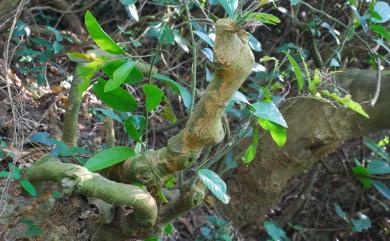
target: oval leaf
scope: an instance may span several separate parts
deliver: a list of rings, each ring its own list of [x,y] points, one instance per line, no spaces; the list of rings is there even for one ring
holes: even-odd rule
[[[31,183],[31,182],[26,179],[22,179],[20,182],[20,184],[24,190],[28,192],[30,195],[35,197],[38,194],[36,189],[35,188]]]
[[[278,124],[276,124],[270,121],[261,118],[257,118],[258,122],[260,125],[265,131],[269,131],[271,134],[271,136],[275,143],[280,147],[282,147],[285,143],[287,139],[287,135],[286,131],[287,129]]]
[[[248,42],[250,47],[251,47],[251,49],[257,52],[261,52],[262,50],[261,43],[251,34],[249,34]]]
[[[113,147],[109,149],[107,149],[97,154],[93,157],[88,160],[85,164],[84,167],[91,171],[96,171],[109,167],[126,160],[131,157],[135,156],[135,152],[131,149],[129,147],[123,146],[116,146],[118,147]]]
[[[214,172],[208,169],[199,169],[198,172],[199,177],[206,186],[215,196],[216,197],[225,204],[229,203],[230,199],[230,197],[226,194],[227,190],[227,187],[224,181]]]
[[[146,109],[149,113],[150,112],[155,109],[158,105],[160,105],[163,95],[164,97],[164,92],[158,87],[155,85],[146,84],[143,86],[143,90],[146,98]]]
[[[183,103],[185,107],[189,108],[191,103],[191,95],[187,88],[186,88],[179,83],[173,80],[166,76],[158,74],[153,75],[153,77],[162,81],[167,84],[170,88],[178,94],[180,94],[183,100]]]
[[[245,153],[242,158],[243,162],[246,164],[247,164],[251,163],[254,159],[254,158],[256,155],[256,146],[255,146],[251,144],[247,149]]]
[[[374,7],[374,11],[380,16],[380,19],[372,18],[371,17],[371,21],[378,23],[384,23],[390,20],[390,5],[384,1],[377,1]]]
[[[286,128],[288,127],[286,122],[277,107],[273,102],[257,102],[252,105],[255,109],[254,115],[270,121],[280,125]]]
[[[235,11],[238,6],[238,0],[219,0],[220,3],[231,18],[233,18]]]
[[[143,133],[145,129],[146,125],[146,119],[144,116],[140,115],[133,115],[131,116],[125,120],[124,125],[126,132],[135,140],[139,142],[141,142],[141,136]]]
[[[194,32],[197,36],[203,40],[209,45],[211,46],[209,47],[213,47],[214,45],[214,41],[206,34],[200,31],[194,31]]]
[[[388,199],[390,199],[390,190],[384,182],[377,180],[372,180],[372,183],[377,190],[385,197]]]
[[[102,49],[109,53],[114,54],[123,54],[126,52],[121,48],[119,47],[101,27],[95,18],[90,11],[86,11],[85,16],[85,24],[88,32],[95,43]]]
[[[127,62],[123,64],[114,71],[112,80],[108,81],[104,88],[104,92],[108,92],[116,89],[125,82],[128,77],[132,71],[135,66],[135,62],[131,61],[127,61]]]
[[[286,234],[284,230],[277,224],[271,221],[267,221],[265,222],[264,223],[264,227],[266,231],[273,240],[285,240],[286,236]]]
[[[135,111],[137,107],[137,103],[134,97],[127,91],[121,88],[118,88],[112,91],[108,92],[109,93],[104,92],[104,88],[106,84],[107,81],[106,81],[101,78],[100,77],[95,85],[94,83],[93,89],[97,97],[109,106],[119,111],[126,112],[128,112]]]
[[[390,174],[390,167],[389,163],[388,163],[384,161],[378,160],[374,160],[369,163],[367,168],[370,174]]]

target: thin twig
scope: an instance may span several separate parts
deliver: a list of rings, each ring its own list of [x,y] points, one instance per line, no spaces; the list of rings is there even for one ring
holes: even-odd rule
[[[379,97],[381,86],[381,77],[382,67],[380,58],[378,58],[377,61],[378,68],[377,71],[377,81],[376,90],[374,95],[372,99],[371,100],[371,106],[374,106],[376,103]]]
[[[196,80],[197,74],[196,76],[197,66],[197,61],[196,44],[192,27],[191,18],[191,16],[189,10],[189,0],[186,0],[184,3],[185,6],[186,16],[188,20],[188,28],[190,33],[191,41],[192,60],[193,60],[192,67],[192,79],[191,83],[192,93],[192,97],[190,109],[190,113],[192,113],[194,109],[196,92]]]

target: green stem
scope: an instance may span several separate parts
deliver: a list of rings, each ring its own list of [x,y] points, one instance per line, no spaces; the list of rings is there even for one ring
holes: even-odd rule
[[[82,79],[76,74],[72,82],[69,94],[68,101],[64,117],[63,132],[62,141],[68,145],[72,147],[77,146],[78,136],[78,122],[79,112],[82,100],[81,85]]]
[[[192,60],[192,79],[191,83],[192,93],[192,97],[190,109],[190,113],[192,114],[195,104],[196,89],[197,77],[197,59],[196,44],[195,40],[191,21],[191,17],[189,9],[189,0],[186,0],[184,4],[185,6],[186,16],[188,20],[188,28],[190,33],[191,41]]]

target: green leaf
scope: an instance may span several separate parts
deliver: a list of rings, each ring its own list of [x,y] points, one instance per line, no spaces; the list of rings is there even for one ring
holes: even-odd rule
[[[176,177],[174,176],[170,176],[170,178],[169,176],[165,182],[164,187],[169,188],[174,188],[176,184]]]
[[[10,172],[2,171],[0,173],[0,177],[3,177],[8,178],[8,177],[14,180],[18,180],[20,178],[20,174],[17,174],[15,171],[11,173]]]
[[[369,118],[369,116],[364,110],[360,104],[352,100],[350,100],[350,101],[346,103],[346,106],[350,109],[358,113],[367,118]]]
[[[385,197],[388,199],[390,199],[390,190],[386,185],[386,184],[381,181],[377,180],[372,180],[372,183],[375,188]]]
[[[230,199],[230,197],[226,194],[227,190],[227,187],[224,181],[214,172],[208,169],[199,169],[198,172],[199,177],[206,186],[213,194],[216,197],[225,204],[229,203]]]
[[[256,117],[260,117],[267,120],[280,125],[283,127],[288,128],[287,124],[282,115],[275,104],[272,102],[257,102],[252,105],[255,109],[255,112],[252,114],[256,116]]]
[[[97,21],[90,11],[87,10],[85,14],[85,24],[88,32],[96,44],[102,49],[109,53],[114,54],[124,54],[125,52],[122,48],[117,45],[109,36],[110,35],[106,34]]]
[[[371,139],[367,137],[364,137],[363,139],[363,143],[370,149],[378,156],[387,160],[390,161],[390,158],[388,154],[384,149],[379,146]]]
[[[370,174],[368,170],[365,167],[361,166],[357,166],[352,169],[352,170],[354,174],[365,176],[369,176]],[[367,188],[371,187],[372,183],[372,180],[368,178],[364,178],[358,177],[359,181],[362,183],[363,187]]]
[[[344,106],[367,118],[369,118],[369,116],[363,109],[360,104],[352,100],[350,96],[348,95],[343,97],[339,97],[336,93],[331,93],[327,90],[321,90],[320,93],[324,95],[332,98],[339,103]]]
[[[244,103],[250,105],[250,103],[246,96],[241,92],[240,91],[236,91],[232,98],[232,101]]]
[[[168,104],[166,104],[163,109],[162,113],[159,115],[163,118],[173,123],[176,123],[176,119],[177,121],[175,114]]]
[[[170,223],[166,225],[165,224],[163,231],[164,229],[164,234],[169,235],[173,235],[174,228],[172,224]]]
[[[344,220],[348,222],[349,221],[348,216],[337,203],[335,203],[333,204],[337,215]]]
[[[104,65],[102,69],[104,73],[110,77],[112,79],[114,78],[114,74],[116,70],[124,64],[128,62],[128,61],[121,59],[119,60],[115,60],[108,62]],[[143,73],[135,66],[131,69],[131,70],[124,82],[125,83],[130,84],[134,84],[140,82],[144,77]]]
[[[234,13],[238,5],[238,0],[219,0],[220,3],[231,18],[235,17],[234,16]]]
[[[230,170],[237,168],[239,166],[234,157],[233,156],[233,152],[231,151],[229,152],[228,152],[224,161],[225,167],[224,171],[223,171],[224,173]]]
[[[251,144],[246,151],[242,159],[245,164],[247,164],[251,163],[256,155],[257,147],[259,139],[259,128],[257,124],[255,124],[257,123],[253,124],[252,135],[252,140]]]
[[[31,182],[26,179],[22,179],[21,181],[20,179],[20,184],[22,188],[30,194],[30,195],[35,197],[38,194],[36,189],[35,188],[31,183]]]
[[[209,48],[205,48],[201,49],[201,51],[207,58],[210,62],[213,62],[214,60],[214,56],[213,51]]]
[[[211,240],[212,239],[211,230],[209,227],[205,226],[204,226],[200,228],[200,231],[203,237],[204,237],[208,240]]]
[[[118,88],[112,91],[108,92],[104,92],[104,88],[106,84],[107,81],[106,81],[99,77],[98,82],[94,84],[93,89],[97,97],[101,100],[106,104],[114,109],[119,110],[117,111],[128,112],[135,111],[137,107],[137,102],[133,96],[127,91],[122,88]]]
[[[251,144],[247,149],[245,153],[242,158],[243,162],[246,164],[248,164],[252,162],[256,154],[256,148],[257,150],[256,146],[255,146]]]
[[[164,24],[160,32],[160,34],[159,39],[160,43],[164,44],[168,44],[170,45],[174,44],[174,36],[173,31],[168,25]]]
[[[276,241],[279,240],[277,241],[283,240],[287,237],[285,232],[280,226],[275,223],[271,221],[265,221],[264,223],[264,227],[266,231],[271,238]]]
[[[79,94],[82,95],[88,88],[90,84],[90,82],[93,77],[99,70],[103,64],[103,62],[99,60],[98,61],[94,61],[89,63],[83,63],[77,64],[76,71],[77,75],[82,78],[82,82],[80,85],[80,90]]]
[[[109,109],[101,108],[97,107],[93,107],[95,108],[91,108],[87,111],[89,112],[93,112],[92,113],[96,114],[96,112],[101,112],[104,116],[108,116],[110,118],[119,122],[120,123],[122,123],[122,120],[113,110]]]
[[[370,174],[380,174],[378,175],[385,174],[390,174],[390,167],[389,163],[384,161],[378,160],[374,160],[369,163],[367,168]]]
[[[75,52],[71,52],[73,53],[67,53],[68,58],[72,61],[75,62],[82,63],[86,63],[93,62],[94,60],[94,58],[88,55],[81,53]]]
[[[317,93],[317,86],[321,83],[321,79],[320,74],[318,69],[315,69],[314,77],[312,81],[311,79],[308,84],[308,88],[311,94],[314,95]]]
[[[165,83],[174,91],[178,94],[180,94],[183,100],[184,106],[188,108],[190,107],[191,103],[191,95],[189,91],[183,86],[182,85],[166,76],[158,74],[154,74],[153,77],[160,80]]]
[[[194,31],[195,34],[204,41],[211,47],[214,47],[214,42],[206,33],[199,31]]]
[[[280,125],[267,120],[261,118],[257,118],[258,122],[263,129],[270,132],[272,138],[279,147],[282,147],[285,143],[287,139],[287,129]]]
[[[364,33],[367,33],[368,31],[368,26],[365,16],[360,15],[360,14],[358,10],[355,6],[350,6],[350,7],[352,10],[355,16],[358,21],[358,23],[362,26]]]
[[[26,237],[35,237],[39,236],[43,234],[43,230],[36,224],[31,220],[27,219],[23,219],[22,222],[24,224],[27,226],[27,230],[25,232]]]
[[[146,127],[146,120],[144,116],[140,115],[132,115],[125,120],[124,125],[126,132],[136,141],[141,142],[141,137]]]
[[[88,160],[84,158],[79,156],[75,156],[75,158],[78,162],[80,165],[85,165],[86,161]]]
[[[132,61],[127,61],[127,62],[123,64],[114,71],[113,75],[113,79],[108,81],[104,88],[104,92],[108,92],[112,91],[116,89],[125,82],[128,77],[132,71],[135,66],[136,63]]]
[[[131,157],[135,156],[135,154],[133,150],[126,146],[117,146],[105,150],[97,154],[88,160],[84,166],[86,168],[91,171],[97,171],[114,165],[126,160]]]
[[[274,25],[279,23],[282,21],[279,18],[271,14],[265,13],[253,13],[248,17],[251,19],[256,19],[256,20],[261,22],[265,24],[270,24]]]
[[[60,192],[58,191],[53,191],[52,193],[52,197],[56,199],[60,198],[64,195]]]
[[[45,132],[35,132],[30,138],[31,141],[34,142],[40,143],[45,145],[50,146],[54,145],[55,143],[54,139],[53,139],[49,137],[49,133]]]
[[[149,112],[153,111],[157,106],[159,106],[164,95],[164,93],[160,88],[155,85],[147,84],[146,83],[143,87],[143,91],[145,95],[146,99],[146,110]]]
[[[162,241],[157,237],[150,237],[144,240],[145,241]]]
[[[168,201],[163,192],[160,188],[158,191],[158,196],[161,202],[162,201],[164,203],[168,203]]]
[[[21,175],[19,167],[15,166],[10,163],[8,165],[9,170],[11,170],[11,172],[1,171],[0,173],[0,177],[4,177],[8,178],[8,177],[14,180],[17,180],[21,178]]]
[[[145,34],[152,36],[158,39],[159,39],[160,44],[164,45],[167,44],[171,45],[174,44],[174,32],[166,23],[158,22],[157,24],[155,23],[151,26],[146,29]]]
[[[351,220],[352,224],[352,231],[355,232],[361,232],[370,228],[372,225],[370,218],[364,214],[360,212],[358,214],[358,218],[360,219],[353,219]]]
[[[303,77],[302,72],[298,64],[292,56],[287,52],[286,51],[286,56],[287,56],[292,67],[292,69],[296,77],[298,85],[299,92],[303,89],[304,85],[304,81]]]
[[[378,23],[384,23],[390,20],[390,5],[384,1],[377,1],[375,4],[374,9],[375,13],[381,18],[372,18],[371,21]]]
[[[50,26],[45,27],[51,32],[54,33],[56,40],[57,41],[62,41],[63,39],[63,37],[60,31]]]
[[[248,41],[248,43],[252,50],[256,52],[261,52],[262,50],[261,43],[251,34],[249,34]]]
[[[290,0],[291,5],[294,6],[298,5],[300,1],[301,0]]]
[[[10,176],[10,177],[10,178],[14,179],[14,177],[11,177],[10,175],[10,172],[2,171],[0,173],[0,177],[6,177]]]
[[[372,31],[373,31],[379,35],[384,38],[388,41],[390,41],[390,32],[388,32],[384,26],[380,25],[376,24],[378,25],[373,25],[370,27]]]
[[[174,40],[178,46],[184,50],[184,51],[188,53],[189,51],[188,43],[187,40],[180,35],[178,30],[175,30],[174,33]]]
[[[63,142],[58,140],[54,140],[55,145],[53,150],[52,150],[51,154],[56,157],[59,156],[70,156],[74,154],[68,146]]]

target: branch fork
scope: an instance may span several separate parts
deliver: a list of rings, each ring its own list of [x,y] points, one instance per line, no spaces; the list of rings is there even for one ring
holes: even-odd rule
[[[76,192],[89,197],[100,199],[107,203],[117,207],[112,222],[104,230],[117,233],[118,228],[127,237],[136,236],[156,228],[155,224],[160,227],[189,210],[201,204],[205,195],[205,187],[199,179],[194,184],[186,183],[181,194],[162,209],[157,220],[158,211],[155,199],[147,192],[136,186],[124,183],[141,183],[147,186],[161,186],[164,178],[192,166],[198,158],[203,148],[220,142],[224,139],[225,133],[221,120],[225,108],[235,93],[249,75],[254,63],[254,57],[248,43],[248,34],[231,20],[227,19],[219,19],[216,24],[216,38],[214,51],[217,68],[214,78],[208,86],[197,105],[183,130],[168,140],[167,146],[158,150],[149,150],[139,155],[109,169],[106,174],[107,178],[92,172],[81,166],[68,163],[63,163],[54,157],[46,156],[24,171],[24,175],[31,181],[54,181],[60,183],[67,193]],[[130,207],[134,208],[133,212],[129,212]]]

